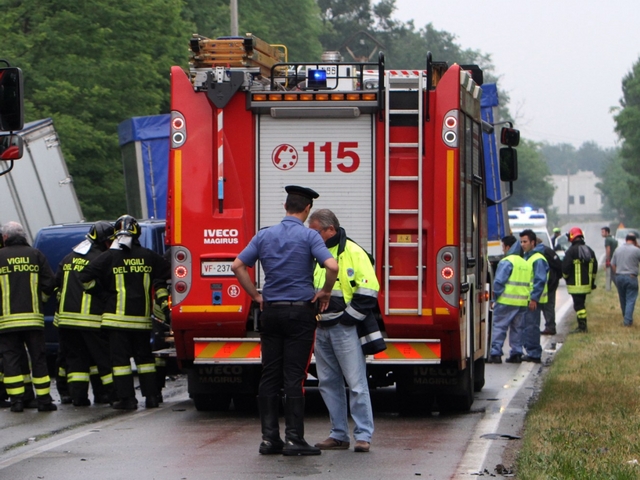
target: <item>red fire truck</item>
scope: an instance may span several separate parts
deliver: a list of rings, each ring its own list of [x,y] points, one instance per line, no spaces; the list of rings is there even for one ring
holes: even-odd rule
[[[373,63],[333,62],[330,55],[315,63],[288,63],[281,48],[271,47],[250,34],[242,38],[207,39],[194,36],[190,72],[174,66],[171,73],[171,141],[167,219],[167,236],[172,258],[172,327],[177,359],[188,372],[188,390],[198,410],[209,410],[254,403],[260,372],[259,311],[242,289],[230,269],[232,261],[259,229],[278,223],[284,215],[285,185],[296,184],[310,187],[321,194],[313,206],[333,210],[350,236],[373,255],[380,282],[379,319],[388,349],[367,359],[371,388],[394,385],[402,398],[436,398],[441,409],[469,410],[476,392],[484,386],[484,360],[489,332],[488,318],[485,170],[482,149],[482,124],[480,115],[481,71],[475,66],[446,65],[427,58],[425,71],[385,70],[383,54]],[[501,156],[505,181],[515,174],[515,151],[506,146]],[[262,285],[263,275],[258,264],[253,273],[258,288]]]

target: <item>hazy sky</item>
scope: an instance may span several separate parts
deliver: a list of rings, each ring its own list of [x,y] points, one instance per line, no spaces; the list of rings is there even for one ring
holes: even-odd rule
[[[636,0],[613,0],[606,2],[591,0],[444,0],[436,2],[431,0],[396,0],[395,18],[405,21],[412,19],[417,29],[431,22],[435,28],[455,34],[457,43],[464,49],[470,48],[491,54],[496,73],[499,77],[498,86],[510,94],[510,109],[524,138],[552,143],[570,143],[577,147],[586,141],[594,141],[602,147],[613,147],[618,141],[610,108],[620,106],[622,79],[638,60],[640,53],[640,2]]]

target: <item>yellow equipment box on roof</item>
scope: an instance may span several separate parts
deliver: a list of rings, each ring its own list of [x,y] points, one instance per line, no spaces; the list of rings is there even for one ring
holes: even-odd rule
[[[282,46],[271,45],[248,32],[245,37],[221,37],[217,39],[210,39],[194,33],[189,46],[193,53],[190,62],[192,68],[235,67],[259,67],[263,76],[270,77],[271,68],[274,64],[286,61],[286,49]]]

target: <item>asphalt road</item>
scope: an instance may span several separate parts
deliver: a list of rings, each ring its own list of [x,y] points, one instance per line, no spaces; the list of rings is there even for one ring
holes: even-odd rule
[[[505,454],[517,447],[527,407],[566,332],[576,322],[570,299],[561,283],[557,303],[559,335],[544,338],[544,364],[514,364],[487,365],[485,389],[476,394],[472,411],[462,414],[400,413],[394,388],[377,391],[373,395],[376,429],[370,454],[347,451],[331,451],[315,457],[262,456],[257,453],[260,437],[260,424],[257,412],[198,412],[187,397],[185,377],[179,376],[170,380],[164,393],[165,401],[159,409],[120,412],[99,404],[83,408],[60,404],[58,412],[42,413],[30,410],[18,415],[6,409],[0,411],[0,479],[22,480],[131,479],[191,480],[208,479],[268,479],[314,477],[325,479],[396,479],[421,477],[431,479],[476,478],[480,475],[503,478],[495,472],[495,466],[505,462]],[[311,444],[328,437],[329,419],[318,392],[309,388],[305,436]],[[587,241],[600,256],[604,252],[598,224],[584,226]]]

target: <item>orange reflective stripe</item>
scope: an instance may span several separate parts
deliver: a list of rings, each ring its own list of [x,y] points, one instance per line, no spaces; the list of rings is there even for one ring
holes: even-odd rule
[[[227,358],[231,359],[260,358],[260,343],[256,341],[242,342],[244,341],[228,341],[224,342],[202,342],[194,344],[195,359],[211,358],[222,359]]]
[[[440,343],[399,342],[393,342],[386,338],[387,349],[384,351],[374,355],[374,358],[380,360],[386,360],[405,359],[410,360],[433,359],[441,359],[441,347]]]

